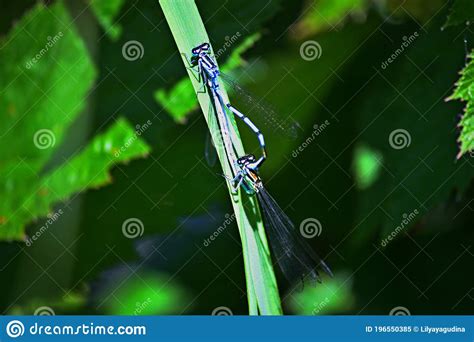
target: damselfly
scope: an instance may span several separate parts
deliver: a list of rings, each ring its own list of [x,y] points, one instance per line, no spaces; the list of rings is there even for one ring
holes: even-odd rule
[[[250,154],[242,157],[237,160],[239,170],[235,178],[231,180],[234,191],[240,186],[249,194],[256,194],[264,219],[265,226],[274,259],[279,265],[285,277],[291,282],[307,279],[319,281],[320,276],[317,267],[321,268],[332,277],[332,272],[324,261],[320,259],[295,228],[293,223],[266,189],[258,173],[258,167],[255,156]]]
[[[220,72],[216,63],[210,55],[210,47],[209,43],[204,43],[192,49],[192,55],[190,61],[190,67],[197,67],[198,81],[202,82],[204,86],[203,91],[208,90],[212,92],[213,97],[217,98],[220,106],[229,110],[246,124],[253,132],[257,137],[261,151],[261,155],[257,162],[258,167],[262,165],[265,160],[267,155],[265,145],[264,137],[256,125],[246,116],[231,105],[229,101],[226,100],[222,93],[219,81]]]
[[[237,159],[236,169],[238,170],[232,182],[234,192],[241,186],[248,193],[257,196],[261,210],[264,216],[265,224],[273,255],[285,276],[290,282],[304,278],[319,280],[318,265],[327,273],[332,275],[328,266],[319,258],[298,233],[291,221],[264,187],[258,173],[259,168],[266,159],[266,149],[263,135],[251,120],[231,105],[222,95],[219,80],[227,78],[220,73],[216,64],[210,55],[210,47],[208,43],[204,43],[193,49],[189,66],[198,68],[198,80],[203,83],[205,92],[207,88],[211,92],[213,97],[217,98],[220,106],[229,109],[235,115],[247,124],[256,135],[258,139],[262,153],[261,157],[257,159],[252,153]],[[252,97],[245,93],[242,88],[231,82],[234,88],[243,93],[248,101],[252,101]],[[264,111],[263,107],[256,104],[257,109]],[[285,134],[293,135],[292,131],[288,129]]]

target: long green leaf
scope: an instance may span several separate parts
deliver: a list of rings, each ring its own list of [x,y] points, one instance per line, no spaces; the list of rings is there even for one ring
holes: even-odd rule
[[[233,207],[236,216],[242,243],[246,276],[249,307],[249,314],[255,314],[274,315],[282,313],[280,299],[261,217],[256,199],[242,194],[233,195],[229,186]],[[192,48],[204,42],[210,42],[197,8],[193,0],[180,1],[168,0],[159,0],[185,65],[188,66],[188,59]],[[224,147],[230,140],[239,155],[243,155],[244,151],[233,116],[229,118],[232,125],[230,136],[223,136],[218,128],[223,122],[225,113],[219,111],[215,113],[212,109],[212,100],[208,93],[197,93],[202,89],[202,85],[196,78],[194,69],[188,68],[188,73],[193,85],[216,147],[223,171],[227,175],[232,175],[236,156],[230,156],[231,162],[227,159]]]

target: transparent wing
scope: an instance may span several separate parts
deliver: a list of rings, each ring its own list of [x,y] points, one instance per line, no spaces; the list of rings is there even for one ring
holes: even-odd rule
[[[206,135],[205,145],[205,149],[204,153],[207,164],[211,167],[214,167],[216,163],[217,159],[217,152],[214,145],[212,141],[212,138],[209,131],[208,131]]]
[[[264,217],[266,230],[274,259],[279,265],[284,275],[291,284],[301,280],[307,279],[319,281],[320,277],[317,267],[320,267],[323,271],[332,276],[332,272],[325,262],[319,258],[294,227],[294,225],[266,189],[262,188],[257,194]]]
[[[214,132],[219,133],[222,139],[224,139],[224,135],[220,128],[219,123],[218,116],[216,110],[216,106],[219,106],[225,114],[225,119],[228,120],[228,109],[221,103],[216,99],[221,97],[214,92],[211,96],[211,100],[209,103],[208,111],[209,115],[208,119],[208,123],[210,126],[210,130]],[[207,131],[206,141],[205,139],[204,153],[207,164],[212,167],[216,164],[218,157],[215,143],[213,140],[211,133]],[[223,141],[217,143],[222,143],[229,160],[231,160],[229,156],[229,152]],[[209,89],[210,93],[213,91]]]
[[[252,118],[260,118],[264,125],[278,134],[289,138],[294,139],[298,136],[298,133],[301,129],[297,122],[290,117],[286,118],[276,112],[273,107],[262,99],[258,99],[240,85],[230,76],[221,72],[220,77],[229,88],[234,92],[245,102],[248,107],[248,116]]]

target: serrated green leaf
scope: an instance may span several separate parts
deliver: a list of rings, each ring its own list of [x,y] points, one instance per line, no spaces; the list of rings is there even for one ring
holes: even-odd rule
[[[175,121],[182,123],[184,122],[188,114],[197,109],[198,104],[191,81],[187,77],[182,79],[172,88],[168,92],[166,89],[162,88],[156,91],[154,96],[156,101],[173,117]]]
[[[463,24],[467,24],[473,20],[474,20],[474,2],[470,0],[455,0],[451,8],[447,21],[443,27],[446,27]]]
[[[2,117],[0,121],[1,143],[9,147],[1,150],[1,163],[22,158],[34,163],[37,171],[48,160],[63,140],[67,127],[73,122],[84,106],[84,97],[92,84],[96,73],[93,64],[81,39],[75,29],[72,20],[63,4],[59,2],[49,7],[40,4],[24,16],[5,38],[0,41],[0,95],[0,113]],[[51,139],[49,148],[36,148],[34,144],[35,133],[39,138],[39,130],[48,130],[46,135],[40,135]]]
[[[459,139],[460,147],[458,158],[459,158],[464,154],[474,150],[474,64],[473,60],[474,56],[474,51],[469,56],[470,60],[469,64],[462,70],[460,79],[456,84],[456,89],[450,99],[456,99],[461,100],[467,103],[466,105],[464,114],[459,124],[461,131]]]
[[[96,138],[88,147],[63,165],[51,171],[45,171],[44,168],[62,142],[68,129],[85,105],[85,100],[96,73],[83,42],[75,30],[73,22],[61,1],[49,7],[40,4],[27,13],[0,43],[0,90],[1,94],[0,109],[0,194],[0,240],[23,239],[25,226],[34,219],[49,214],[54,204],[90,187],[97,187],[109,181],[107,169],[115,164],[147,153],[150,148],[138,139],[133,129],[124,121],[119,121],[105,134]]]
[[[52,206],[69,198],[74,194],[89,188],[97,188],[111,182],[108,170],[115,165],[148,154],[150,149],[144,142],[137,138],[136,132],[124,119],[120,119],[105,133],[97,136],[84,150],[64,164],[44,175],[39,174],[34,171],[34,166],[25,161],[18,163],[9,164],[7,169],[3,169],[0,179],[0,193],[2,198],[8,199],[0,203],[0,216],[2,220],[0,224],[0,240],[24,239],[24,225],[37,218],[48,215],[52,211]]]
[[[100,24],[103,28],[108,36],[113,40],[117,40],[121,35],[122,29],[121,25],[114,23],[116,17],[120,11],[122,7],[126,0],[90,0],[91,7],[98,20]]]

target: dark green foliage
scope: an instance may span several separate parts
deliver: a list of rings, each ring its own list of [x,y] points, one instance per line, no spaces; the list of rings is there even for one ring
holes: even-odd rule
[[[300,136],[292,142],[262,125],[270,157],[260,172],[269,190],[298,228],[307,217],[320,220],[322,233],[307,241],[329,264],[337,277],[312,287],[290,289],[277,273],[285,313],[320,314],[388,314],[393,307],[404,306],[413,314],[472,314],[472,230],[474,197],[471,122],[472,63],[465,53],[472,50],[474,38],[466,21],[471,21],[470,2],[452,1],[453,7],[441,0],[368,2],[347,16],[348,0],[333,4],[342,11],[341,17],[331,12],[327,22],[311,22],[311,17],[320,18],[311,1],[196,1],[214,48],[219,48],[238,31],[244,38],[260,32],[262,38],[241,56],[247,63],[235,73],[250,91],[273,105],[282,115],[294,117],[301,126]],[[145,313],[208,314],[221,305],[230,308],[234,314],[248,314],[242,247],[220,168],[209,168],[204,158],[206,126],[201,113],[190,113],[179,125],[154,98],[157,89],[172,89],[186,75],[170,31],[157,1],[125,1],[113,23],[123,28],[116,42],[108,38],[90,8],[81,14],[61,40],[36,64],[47,67],[25,69],[25,64],[62,26],[53,20],[35,24],[33,39],[26,34],[22,46],[0,49],[2,59],[0,83],[3,88],[19,75],[18,85],[27,84],[26,76],[35,77],[42,90],[63,75],[66,81],[49,100],[37,87],[24,86],[0,95],[2,134],[12,124],[11,113],[23,110],[38,99],[38,121],[31,127],[25,125],[0,142],[0,185],[15,180],[15,189],[0,193],[0,209],[5,207],[4,197],[40,211],[39,217],[48,214],[45,203],[25,202],[23,196],[42,184],[54,185],[61,201],[83,186],[67,186],[69,157],[77,170],[99,167],[110,169],[113,183],[99,190],[89,191],[64,204],[65,214],[28,250],[22,242],[0,244],[0,265],[2,280],[0,306],[10,312],[32,313],[37,306],[50,304],[57,313],[72,311],[57,301],[65,295],[55,282],[86,299],[74,304],[74,313],[135,312],[134,300],[142,307],[148,297],[163,298],[166,305],[146,306]],[[115,148],[148,119],[154,123],[140,137],[154,148],[148,158],[113,168],[106,142],[112,134]],[[55,129],[56,143],[52,149],[37,150],[32,143],[34,133],[41,128]],[[143,239],[130,240],[122,235],[122,223],[133,216],[144,222]],[[166,283],[169,279],[185,294],[169,304],[173,295],[153,281],[141,282],[141,274],[155,274]],[[121,56],[124,43],[137,39],[145,48],[143,57],[131,63]],[[322,48],[322,57],[309,62],[301,58],[300,49],[305,40],[316,40]],[[9,7],[0,14],[4,34],[26,11]],[[51,56],[65,66],[84,56],[75,67],[82,77],[75,80],[54,68]],[[404,129],[410,135],[410,146],[393,148],[389,142],[391,134]],[[89,4],[64,19],[65,9],[53,1],[48,7],[67,24]],[[40,176],[30,180],[31,170],[27,166],[14,169],[21,183],[9,175],[20,155]],[[238,123],[246,150],[257,151],[253,136]],[[141,271],[122,284],[125,277],[109,277],[118,268]],[[48,220],[39,218],[25,227],[30,236]],[[85,121],[67,120],[58,114],[52,100],[72,117]],[[232,94],[234,105],[246,113],[249,109],[245,102]],[[93,146],[101,146],[92,163],[82,162],[94,151]],[[149,148],[141,140],[135,155],[142,156]],[[124,305],[103,293],[112,293],[116,287]],[[100,184],[110,179],[105,171],[96,178]],[[55,109],[55,117],[47,117],[42,109]],[[48,201],[56,202],[51,193],[40,192]],[[79,114],[79,108],[89,109],[88,119]],[[23,230],[18,228],[11,237],[22,238]],[[407,47],[405,43],[416,31],[418,35]],[[16,64],[2,63],[8,54]],[[133,297],[121,291],[131,285]],[[220,56],[225,61],[233,49]],[[70,142],[80,135],[81,143]],[[83,41],[96,53],[90,54]],[[448,27],[441,30],[449,15]],[[123,113],[128,121],[118,120]],[[71,233],[69,241],[62,233]]]
[[[54,169],[44,170],[66,137],[68,130],[85,107],[85,98],[92,85],[96,72],[85,46],[75,29],[72,20],[63,4],[59,2],[49,8],[39,4],[24,17],[1,42],[0,89],[3,97],[0,103],[1,158],[0,165],[0,240],[25,239],[25,225],[38,218],[50,214],[54,204],[90,187],[97,187],[110,181],[107,170],[113,165],[148,153],[149,147],[139,139],[116,158],[113,154],[135,136],[134,130],[124,121],[118,121],[105,135],[97,137],[88,147],[74,155],[66,162]]]

